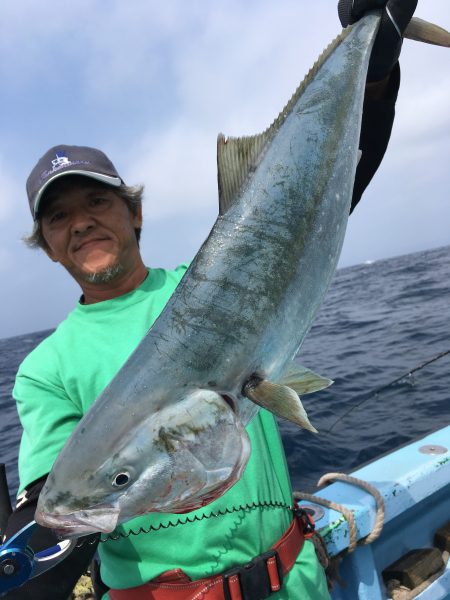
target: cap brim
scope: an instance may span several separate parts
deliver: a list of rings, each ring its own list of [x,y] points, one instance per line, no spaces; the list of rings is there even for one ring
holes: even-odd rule
[[[83,170],[65,170],[64,172],[56,174],[52,177],[41,187],[36,196],[34,206],[34,219],[37,216],[41,199],[48,186],[58,178],[69,175],[78,175],[97,180],[111,186],[118,187],[123,183],[120,177],[116,177]]]

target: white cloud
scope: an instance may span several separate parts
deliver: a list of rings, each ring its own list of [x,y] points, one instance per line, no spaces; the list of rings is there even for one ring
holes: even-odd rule
[[[177,40],[172,39],[169,53],[173,92],[176,103],[170,123],[164,127],[151,119],[151,106],[147,126],[131,148],[118,149],[121,163],[126,165],[126,181],[146,183],[148,203],[146,209],[147,217],[154,220],[185,213],[217,205],[216,139],[219,132],[235,136],[256,134],[270,125],[328,42],[340,29],[337,18],[324,26],[321,32],[325,40],[318,40],[310,28],[301,27],[301,22],[309,22],[309,10],[301,10],[294,0],[280,4],[264,3],[263,9],[256,10],[253,5],[240,2],[204,4],[201,13],[195,14],[183,7],[177,19],[185,25],[177,33]],[[300,47],[305,49],[300,61]],[[292,19],[286,19],[286,14],[294,15]],[[195,36],[191,31],[195,23]],[[280,45],[280,37],[286,42]]]
[[[172,119],[170,125],[162,129],[151,123],[131,151],[127,149],[122,160],[133,165],[128,169],[132,181],[145,179],[151,200],[147,208],[150,218],[156,219],[210,205],[217,197],[215,157],[215,140],[218,132],[236,136],[257,133],[269,125],[323,49],[339,30],[337,18],[333,21],[327,8],[312,11],[296,3],[265,4],[261,10],[255,11],[254,6],[235,1],[232,11],[228,5],[220,2],[206,6],[201,19],[198,14],[198,31],[185,45],[186,30],[181,30],[179,43],[172,46],[173,86],[178,102],[176,107],[177,117]],[[405,51],[403,79],[390,155],[391,165],[401,164],[403,169],[412,168],[421,161],[432,160],[439,142],[445,150],[448,139],[441,139],[449,129],[448,120],[449,71],[442,68],[439,77],[431,78],[430,64],[436,64],[436,55],[443,66],[445,50],[410,42]],[[417,56],[424,54],[423,64],[417,66]],[[425,76],[431,85],[421,85]],[[306,26],[310,20],[315,26]]]
[[[5,221],[12,213],[12,211],[16,204],[19,192],[18,186],[13,178],[12,174],[8,169],[2,155],[0,153],[0,222]]]
[[[170,128],[159,135],[150,134],[135,147],[130,150],[129,155],[131,164],[126,174],[126,181],[132,183],[144,183],[146,187],[146,203],[143,208],[147,218],[155,220],[174,214],[181,214],[194,211],[203,206],[213,204],[218,205],[217,198],[215,140],[199,127],[194,127],[184,119],[173,123]]]

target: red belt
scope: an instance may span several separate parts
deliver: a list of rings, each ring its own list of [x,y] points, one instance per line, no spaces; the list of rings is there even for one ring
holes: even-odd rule
[[[175,569],[164,573],[156,579],[137,587],[120,590],[109,590],[110,600],[261,600],[268,597],[281,588],[283,577],[289,572],[302,548],[305,538],[314,529],[309,517],[301,510],[288,529],[269,551],[258,556],[246,565],[231,569],[224,573],[193,581],[180,569]]]

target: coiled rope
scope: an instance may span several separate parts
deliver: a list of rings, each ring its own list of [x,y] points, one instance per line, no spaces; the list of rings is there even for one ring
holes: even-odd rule
[[[361,488],[368,492],[375,498],[376,506],[376,513],[375,522],[372,531],[358,542],[357,537],[357,530],[355,520],[353,514],[347,507],[324,498],[309,494],[300,492],[294,492],[294,498],[297,500],[305,500],[334,510],[341,513],[347,521],[349,530],[349,540],[348,553],[353,552],[358,544],[369,544],[379,537],[383,528],[385,512],[384,501],[379,491],[373,486],[365,481],[343,473],[329,473],[322,476],[317,485],[321,487],[334,481],[341,481]]]
[[[299,500],[305,500],[334,510],[341,513],[348,522],[349,534],[349,542],[347,553],[353,552],[358,545],[368,544],[376,540],[381,533],[383,527],[385,514],[383,497],[375,487],[363,480],[341,473],[328,473],[320,478],[317,485],[321,487],[333,481],[339,481],[360,487],[368,492],[376,499],[376,513],[375,522],[371,532],[366,536],[358,541],[355,520],[352,512],[345,506],[311,494],[294,492],[294,499]],[[443,566],[440,570],[433,574],[413,589],[403,586],[396,578],[385,583],[391,600],[413,600],[431,584],[439,578],[445,570],[449,560],[449,552],[445,550],[442,552]],[[321,545],[315,544],[318,557],[326,572],[329,590],[333,588],[336,581],[345,586],[339,574],[340,555],[330,558],[323,540]]]

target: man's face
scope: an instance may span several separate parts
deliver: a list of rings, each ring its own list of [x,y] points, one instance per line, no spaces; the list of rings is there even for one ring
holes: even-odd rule
[[[77,178],[77,181],[55,183],[50,189],[42,209],[41,222],[42,232],[48,247],[46,251],[50,258],[64,266],[80,285],[87,282],[105,284],[119,274],[125,274],[132,271],[140,262],[140,255],[134,229],[142,226],[142,218],[140,206],[136,216],[132,214],[123,200],[117,194],[112,187],[104,186],[86,178]]]

